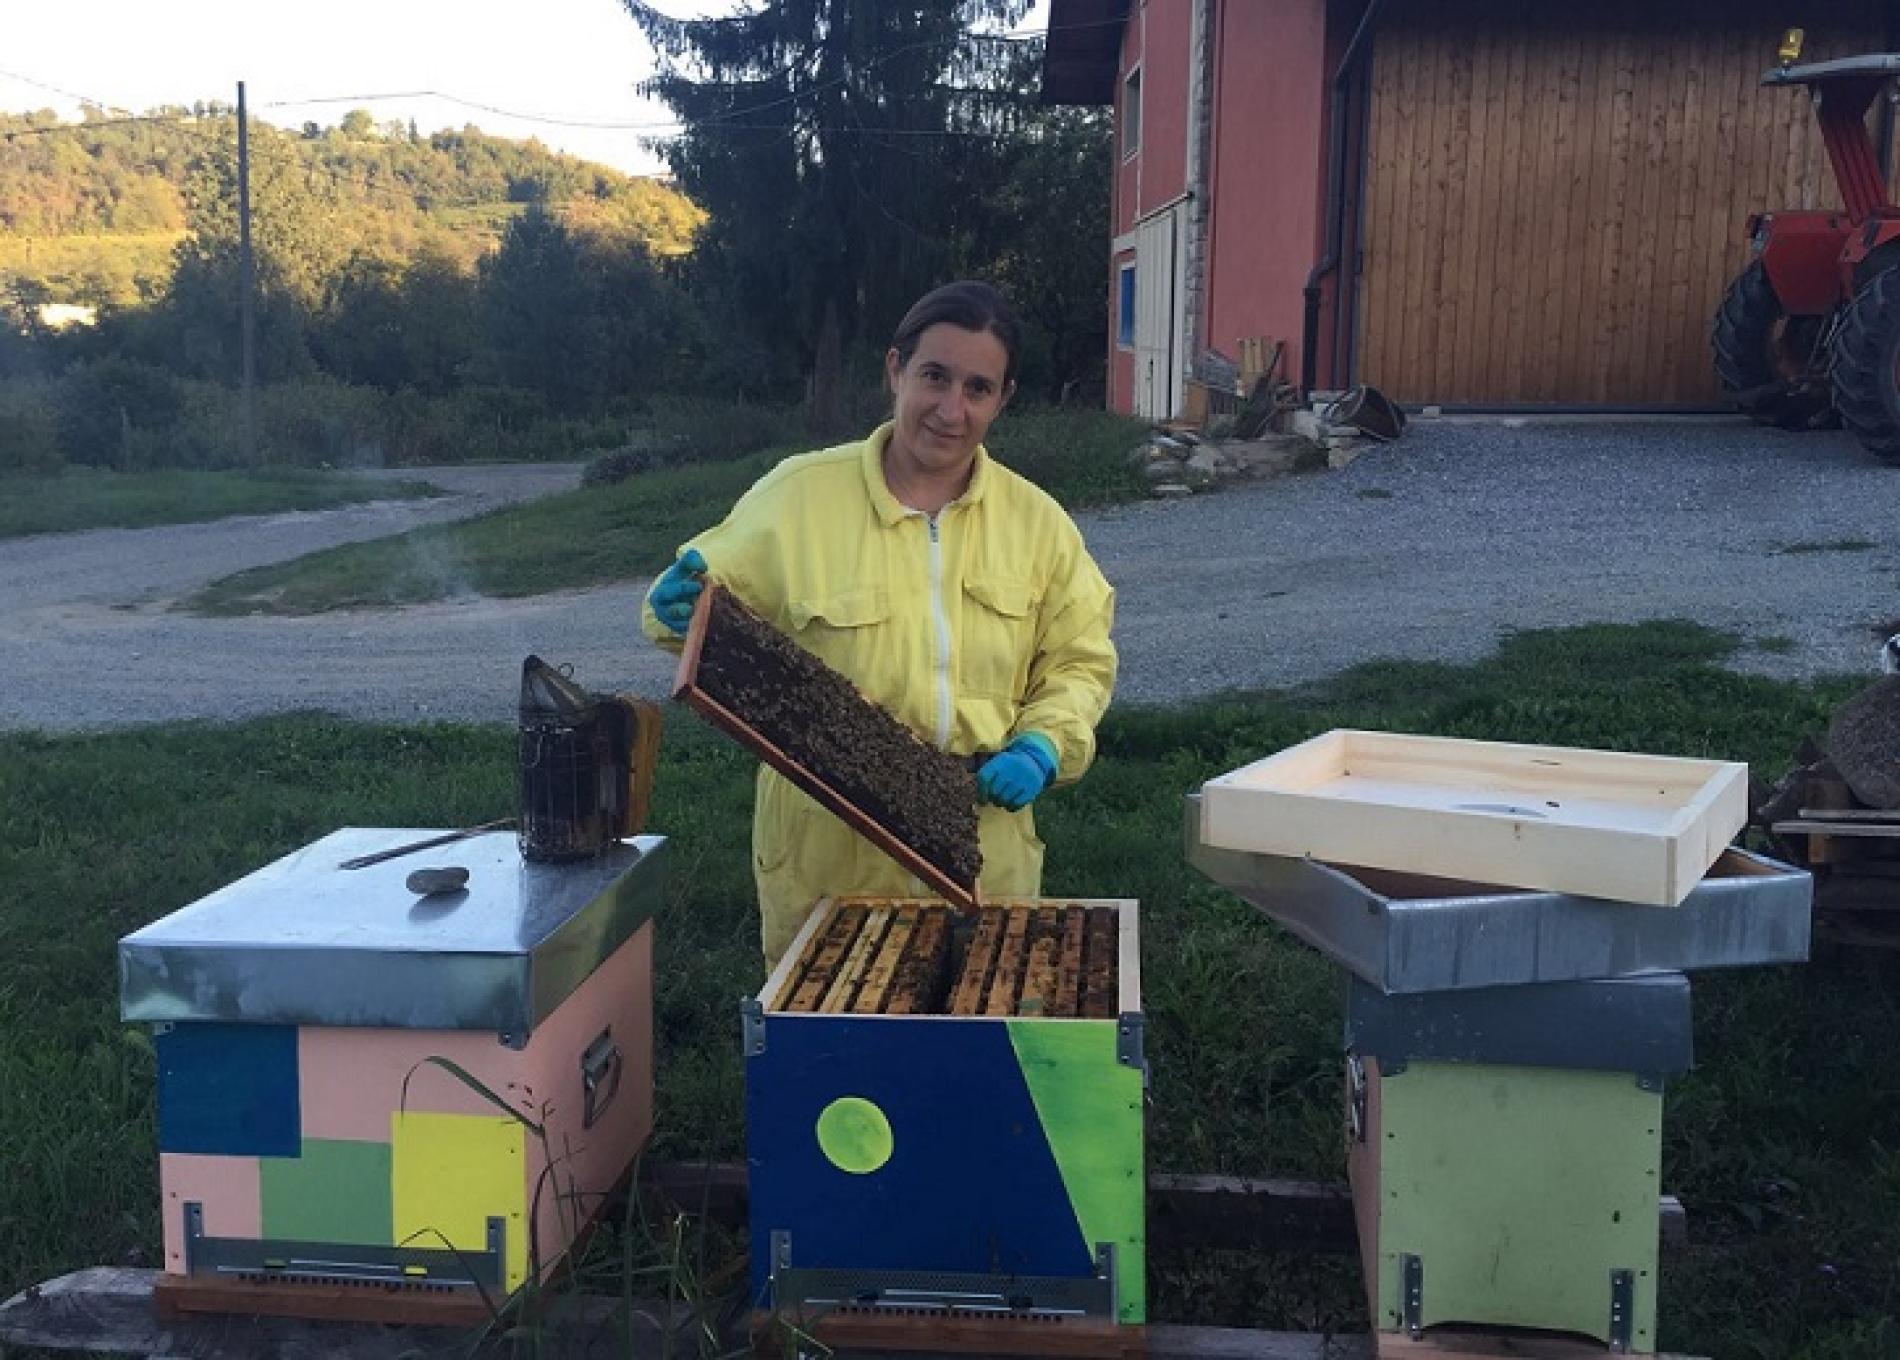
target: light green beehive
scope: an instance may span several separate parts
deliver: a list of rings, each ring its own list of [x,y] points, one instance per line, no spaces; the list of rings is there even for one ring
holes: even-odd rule
[[[1399,1331],[1451,1323],[1515,1326],[1583,1334],[1609,1345],[1620,1332],[1636,1354],[1654,1351],[1662,1097],[1660,1084],[1618,1072],[1446,1062],[1410,1062],[1388,1076],[1371,1057],[1356,1066],[1364,1076],[1352,1098],[1357,1130],[1349,1157],[1370,1308],[1380,1331]]]

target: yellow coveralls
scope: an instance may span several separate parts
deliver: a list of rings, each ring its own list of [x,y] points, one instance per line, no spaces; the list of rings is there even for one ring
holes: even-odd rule
[[[708,575],[939,748],[958,755],[999,751],[1020,733],[1039,732],[1055,746],[1059,783],[1078,779],[1094,757],[1096,727],[1110,699],[1118,663],[1110,637],[1114,596],[1070,518],[1050,496],[979,449],[969,487],[934,519],[900,504],[886,486],[881,460],[892,427],[886,423],[862,441],[787,459],[750,488],[721,524],[691,540],[708,564]],[[922,883],[767,766],[758,775],[752,847],[767,970],[774,968],[820,897],[829,894],[930,896]],[[1029,808],[1013,813],[987,804],[980,809],[981,889],[987,896],[1039,895],[1044,848]],[[646,635],[675,651],[682,641],[658,621],[649,599],[641,614]]]

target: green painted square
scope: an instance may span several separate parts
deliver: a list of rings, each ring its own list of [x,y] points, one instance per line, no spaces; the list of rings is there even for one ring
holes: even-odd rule
[[[304,1139],[300,1158],[261,1158],[262,1231],[268,1240],[384,1246],[393,1244],[391,1149],[389,1144],[338,1140]]]

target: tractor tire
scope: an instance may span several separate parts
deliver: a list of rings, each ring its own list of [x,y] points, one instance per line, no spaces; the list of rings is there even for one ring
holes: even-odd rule
[[[1810,429],[1828,415],[1829,402],[1825,390],[1813,380],[1817,345],[1824,326],[1824,317],[1787,317],[1760,260],[1753,261],[1733,280],[1716,315],[1712,335],[1716,372],[1726,394],[1750,417],[1760,423],[1788,429]]]
[[[1900,466],[1900,265],[1876,273],[1849,302],[1834,337],[1829,371],[1835,402],[1844,424],[1867,449],[1883,459]]]

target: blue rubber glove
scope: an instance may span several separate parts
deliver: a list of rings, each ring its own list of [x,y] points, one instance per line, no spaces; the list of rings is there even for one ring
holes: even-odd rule
[[[657,581],[651,593],[650,600],[655,614],[662,624],[675,634],[684,636],[688,630],[695,604],[703,588],[703,583],[699,578],[707,569],[707,564],[697,549],[689,548]]]
[[[1017,737],[1002,751],[985,762],[976,775],[979,798],[1013,812],[1027,806],[1056,778],[1057,766],[1053,744],[1039,733],[1026,733]]]

